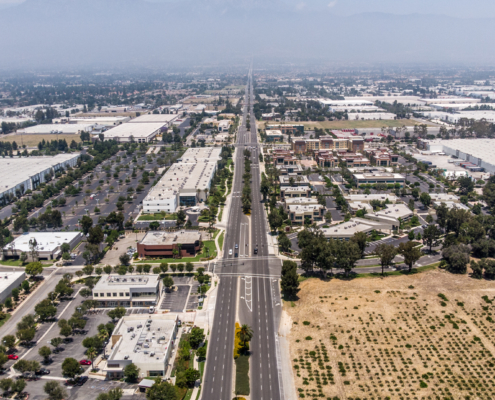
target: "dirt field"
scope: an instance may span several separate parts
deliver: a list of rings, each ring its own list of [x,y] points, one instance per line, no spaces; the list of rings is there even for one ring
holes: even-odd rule
[[[314,278],[301,283],[300,299],[292,305],[286,302],[283,309],[288,312],[293,322],[290,339],[292,365],[298,394],[301,398],[344,399],[411,399],[495,399],[495,382],[493,376],[495,369],[495,328],[494,310],[495,282],[471,279],[467,276],[455,276],[440,269],[412,276],[356,279],[350,282],[335,280],[326,283]]]
[[[404,119],[402,120],[370,120],[360,121],[352,120],[342,121],[302,122],[293,122],[293,124],[301,124],[305,126],[305,129],[310,130],[315,128],[326,129],[336,129],[369,128],[380,128],[384,126],[391,127],[407,126],[407,127],[419,124],[417,121]],[[276,124],[279,122],[273,121],[266,122],[257,122],[263,127],[267,124]]]
[[[57,135],[53,134],[39,135],[27,135],[15,134],[17,135],[2,136],[0,140],[5,141],[13,142],[14,140],[19,146],[23,144],[29,147],[36,147],[44,138],[46,142],[47,141],[56,140],[58,135],[58,140],[65,139],[70,146],[71,141],[74,140],[78,143],[81,142],[79,135],[73,134],[61,134]]]

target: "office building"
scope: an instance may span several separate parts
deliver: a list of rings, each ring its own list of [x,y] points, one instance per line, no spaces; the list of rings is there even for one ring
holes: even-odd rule
[[[184,230],[182,231],[173,232],[159,231],[148,231],[143,239],[137,244],[137,252],[141,258],[150,257],[174,257],[175,255],[179,255],[183,257],[195,257],[200,252],[202,236],[200,231],[194,230],[190,231]]]
[[[380,173],[376,172],[376,173],[353,174],[353,177],[358,186],[362,185],[371,184],[371,185],[381,183],[389,185],[390,184],[394,184],[392,185],[398,184],[402,187],[404,184],[406,178],[402,175],[397,173]]]
[[[109,379],[121,379],[124,375],[125,367],[132,363],[140,370],[140,378],[164,376],[171,370],[170,359],[176,346],[176,339],[178,331],[178,318],[165,315],[155,315],[145,316],[141,314],[124,317],[120,319],[111,336],[108,344],[109,356],[104,370]]]
[[[102,275],[92,290],[93,299],[99,302],[99,307],[148,307],[156,305],[160,295],[161,289],[161,283],[160,276],[151,274],[141,275],[111,275]]]
[[[333,225],[328,228],[321,228],[324,237],[328,239],[341,240],[349,240],[353,237],[355,233],[362,232],[369,234],[373,231],[392,231],[392,224],[385,222],[374,221],[362,218],[352,218],[348,221],[337,225]]]
[[[42,134],[53,134],[53,141],[57,138],[56,134],[71,134],[76,135],[82,132],[91,132],[96,129],[97,130],[100,128],[97,123],[83,123],[79,124],[42,124],[29,127],[21,129],[16,132],[19,134],[31,135]]]
[[[61,247],[63,243],[67,243],[72,251],[83,239],[83,234],[80,232],[28,232],[18,237],[12,242],[6,245],[3,249],[3,259],[10,258],[18,259],[22,253],[26,253],[28,256],[28,261],[33,261],[32,256],[34,251],[35,258],[48,260],[52,260],[56,259],[62,255]],[[36,243],[36,247],[33,249],[30,243]]]

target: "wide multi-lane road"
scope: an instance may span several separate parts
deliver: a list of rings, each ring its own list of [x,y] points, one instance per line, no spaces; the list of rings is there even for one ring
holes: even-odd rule
[[[230,273],[235,274],[237,270],[237,263],[240,257],[235,257],[235,252],[239,253],[239,249],[235,249],[235,245],[240,243],[241,229],[241,224],[248,223],[248,218],[243,215],[241,206],[242,178],[244,161],[243,156],[244,145],[246,137],[244,118],[239,130],[236,143],[234,178],[233,182],[232,197],[226,234],[224,258],[218,267],[225,275],[221,276],[217,294],[213,325],[208,347],[207,366],[204,382],[204,388],[202,394],[202,399],[221,400],[231,400],[233,396],[233,360],[234,337],[236,317],[236,304],[238,295],[237,286],[238,279],[236,275],[227,275]],[[244,106],[243,115],[246,119],[247,113],[247,100]]]
[[[225,245],[225,257],[215,266],[215,271],[220,277],[213,326],[209,344],[207,366],[202,399],[215,400],[231,400],[235,394],[233,374],[233,354],[235,323],[237,317],[241,324],[248,324],[254,332],[250,347],[250,398],[260,400],[279,400],[283,398],[283,393],[280,383],[280,367],[277,334],[281,310],[278,283],[280,272],[280,261],[270,254],[267,238],[267,224],[260,195],[259,146],[253,109],[254,98],[252,80],[252,74],[250,70],[245,93],[242,124],[239,130],[236,143],[235,168],[232,199]],[[252,188],[252,206],[250,218],[242,213],[241,195],[243,186],[242,179],[244,168],[244,149],[249,149],[251,153]],[[250,131],[246,130],[245,120],[250,119]],[[259,250],[255,256],[254,252],[256,246]]]

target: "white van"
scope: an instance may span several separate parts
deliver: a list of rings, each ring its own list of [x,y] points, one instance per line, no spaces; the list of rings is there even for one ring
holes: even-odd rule
[[[149,314],[153,314],[155,310],[154,306],[150,306],[149,310]]]

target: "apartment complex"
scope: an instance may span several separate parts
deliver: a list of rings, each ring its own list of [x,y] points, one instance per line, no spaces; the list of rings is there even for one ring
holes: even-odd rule
[[[287,135],[304,134],[304,125],[279,124],[270,124],[266,126],[267,131],[268,130],[278,130],[283,134]]]
[[[326,136],[319,139],[297,139],[292,141],[292,150],[297,154],[304,154],[321,150],[333,150],[331,151],[345,150],[356,153],[364,150],[364,140],[359,137],[350,137],[337,139]]]
[[[373,164],[377,166],[385,167],[396,166],[398,165],[398,160],[399,156],[390,152],[388,149],[382,148],[376,149],[371,149],[365,152],[365,153]]]

